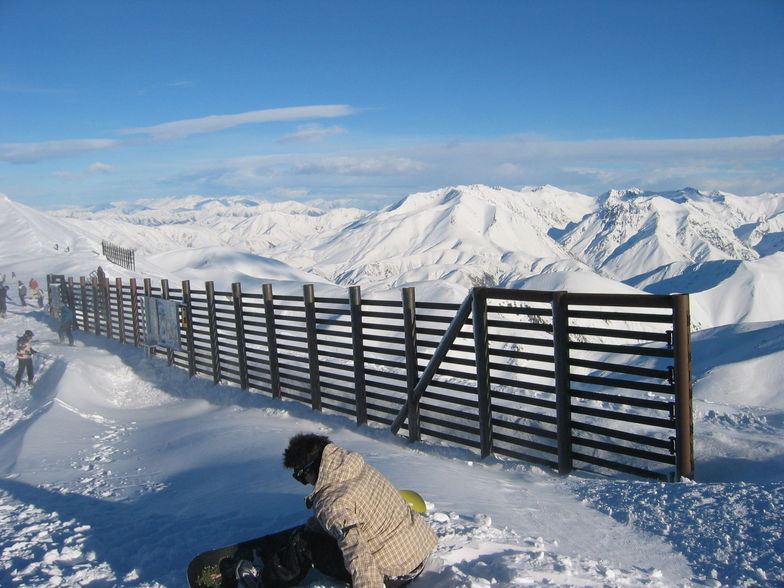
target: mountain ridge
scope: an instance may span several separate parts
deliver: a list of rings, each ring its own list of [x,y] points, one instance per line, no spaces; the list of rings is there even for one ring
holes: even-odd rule
[[[391,205],[372,211],[341,207],[323,209],[296,202],[268,202],[245,196],[171,198],[118,203],[100,210],[73,208],[44,212],[19,205],[6,198],[0,203],[8,215],[26,219],[19,226],[37,224],[37,232],[48,236],[36,246],[60,232],[94,254],[93,260],[100,264],[99,241],[105,239],[137,251],[137,267],[155,277],[189,274],[175,259],[178,251],[204,248],[209,257],[238,267],[211,266],[216,275],[256,283],[269,273],[270,279],[301,278],[339,286],[360,285],[368,294],[379,294],[412,284],[448,298],[460,298],[469,287],[480,285],[511,287],[534,283],[547,284],[554,289],[618,291],[683,292],[693,294],[695,326],[718,326],[721,320],[781,319],[780,306],[765,292],[779,292],[784,272],[784,193],[742,197],[722,192],[705,193],[693,188],[658,192],[636,189],[610,190],[597,198],[547,185],[514,189],[476,184],[446,187],[407,195]],[[723,305],[737,310],[713,308],[715,294],[722,291]],[[270,259],[287,265],[290,269],[269,266]],[[202,279],[208,272],[203,268],[190,279]],[[219,254],[220,247],[237,255]]]

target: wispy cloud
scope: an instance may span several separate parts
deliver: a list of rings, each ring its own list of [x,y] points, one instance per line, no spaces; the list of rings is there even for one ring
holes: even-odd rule
[[[473,178],[475,182],[532,184],[553,183],[561,187],[594,193],[613,187],[637,186],[650,189],[677,188],[690,185],[703,189],[722,189],[739,193],[758,193],[759,183],[751,184],[751,179],[765,177],[768,190],[784,191],[784,135],[720,138],[647,140],[629,139],[574,141],[556,141],[535,137],[518,136],[500,140],[461,144],[447,148],[436,145],[424,146],[426,153],[417,152],[417,156],[439,170],[448,166],[460,170],[456,175]]]
[[[237,114],[221,115],[215,115],[199,118],[176,121],[145,127],[132,128],[123,130],[123,134],[137,134],[150,135],[156,140],[168,140],[182,138],[195,134],[215,132],[242,125],[281,121],[302,120],[320,118],[331,118],[348,116],[358,111],[349,105],[320,105],[282,108],[251,111]]]
[[[118,147],[123,142],[113,139],[75,139],[71,140],[50,141],[27,143],[10,143],[0,144],[0,160],[12,163],[33,163],[48,159],[73,156]]]
[[[114,166],[101,162],[94,162],[86,167],[85,172],[89,174],[112,174],[116,172]]]
[[[193,189],[212,190],[217,193],[241,191],[269,193],[275,189],[331,192],[347,197],[368,193],[386,193],[395,198],[407,193],[450,185],[479,183],[510,186],[553,184],[563,188],[594,194],[616,187],[637,187],[655,189],[668,189],[692,186],[702,189],[719,189],[740,194],[752,194],[767,191],[784,191],[784,135],[772,136],[699,139],[645,140],[627,139],[578,141],[558,141],[538,136],[510,136],[479,141],[453,141],[402,146],[394,148],[326,153],[294,153],[230,159],[173,176],[167,185],[191,184]]]
[[[199,118],[174,121],[152,126],[126,129],[120,133],[135,136],[118,139],[76,139],[23,143],[8,143],[0,144],[0,161],[12,163],[33,163],[49,159],[68,157],[119,147],[148,145],[152,143],[184,138],[190,135],[215,132],[242,125],[272,122],[341,117],[355,114],[359,110],[348,105],[318,105],[250,111],[245,113],[226,115],[215,115]],[[340,127],[300,127],[297,133],[290,135],[291,142],[312,140],[346,131]]]
[[[81,181],[83,178],[83,174],[76,173],[66,170],[59,170],[51,173],[51,176],[59,179],[65,182],[70,183]]]
[[[720,189],[739,194],[752,194],[767,191],[784,192],[784,135],[681,139],[614,139],[563,141],[535,135],[514,135],[476,140],[455,139],[438,141],[405,139],[405,144],[377,149],[345,148],[345,141],[339,146],[327,142],[317,151],[310,143],[298,150],[298,144],[343,132],[343,127],[303,124],[279,140],[291,146],[289,153],[256,154],[220,161],[210,157],[200,162],[190,154],[187,167],[173,159],[168,166],[171,172],[167,177],[158,177],[158,167],[146,177],[135,171],[133,183],[162,188],[211,193],[308,192],[353,197],[357,194],[388,194],[392,197],[450,185],[478,183],[509,186],[549,184],[586,193],[600,193],[610,188],[637,186],[646,189],[672,189],[689,185],[702,189]],[[347,116],[357,110],[345,104],[253,111],[235,115],[220,115],[128,130],[129,136],[119,139],[94,139],[0,144],[0,162],[29,163],[130,146],[141,149],[152,143],[254,123],[311,118]],[[96,161],[81,173],[95,175],[113,172],[109,165]],[[60,176],[72,181],[79,173]],[[395,137],[380,137],[388,145]]]
[[[425,164],[406,157],[388,156],[342,156],[338,157],[323,157],[313,161],[293,166],[289,172],[299,175],[304,174],[324,174],[370,176],[396,175],[424,169]]]
[[[51,176],[69,183],[81,182],[91,175],[104,175],[117,173],[114,166],[101,162],[95,162],[83,168],[85,169],[81,172],[75,172],[68,170],[60,170],[52,172]]]
[[[318,123],[312,123],[314,124],[300,125],[295,132],[280,137],[276,142],[281,143],[315,142],[337,134],[343,134],[347,132],[344,127],[337,125],[326,127]]]

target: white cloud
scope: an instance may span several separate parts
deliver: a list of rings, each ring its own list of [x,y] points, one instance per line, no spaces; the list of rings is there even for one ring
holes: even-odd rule
[[[119,145],[119,141],[111,139],[77,139],[73,140],[50,141],[30,143],[12,143],[0,144],[0,160],[12,163],[33,163],[47,159],[67,157],[113,148]]]
[[[132,180],[137,186],[165,186],[167,190],[230,193],[290,190],[352,198],[359,194],[388,194],[390,198],[443,186],[478,183],[509,186],[549,184],[589,194],[599,194],[611,188],[636,186],[645,189],[677,189],[688,185],[704,190],[719,189],[738,194],[758,194],[764,192],[784,192],[784,135],[690,139],[610,139],[575,141],[560,141],[532,135],[516,135],[470,141],[463,138],[413,142],[408,136],[399,146],[373,149],[340,149],[326,142],[317,152],[311,145],[299,147],[302,142],[344,131],[343,127],[303,124],[281,140],[289,146],[288,153],[256,154],[224,160],[188,158],[188,168],[174,160],[167,162],[169,177],[138,174]],[[56,157],[65,157],[130,145],[141,149],[160,140],[242,124],[310,116],[343,116],[353,111],[352,107],[310,107],[270,110],[176,122],[148,128],[152,137],[132,136],[121,140],[101,139],[0,144],[0,162],[29,163]],[[113,173],[113,167],[97,161],[84,170],[84,174]],[[61,179],[75,181],[73,175],[60,175]],[[380,137],[388,145],[395,137]],[[259,147],[268,150],[273,143]]]
[[[83,176],[69,171],[63,170],[52,172],[52,176],[68,183],[72,183],[83,180]]]
[[[316,105],[251,111],[232,115],[214,115],[201,118],[175,121],[147,127],[126,129],[121,132],[127,135],[149,135],[149,137],[131,137],[123,139],[77,139],[22,143],[8,143],[0,144],[0,161],[11,163],[33,163],[49,159],[76,156],[92,152],[126,146],[143,146],[155,142],[183,138],[193,134],[215,132],[241,125],[280,121],[285,121],[349,116],[358,110],[348,105]],[[291,140],[310,140],[346,131],[342,127],[336,126],[327,128],[315,127],[301,127],[299,131],[291,135]]]
[[[85,172],[89,174],[111,174],[116,172],[114,166],[100,162],[96,162],[86,167]]]
[[[674,189],[690,186],[706,190],[719,189],[738,194],[757,194],[767,191],[784,192],[784,136],[673,140],[629,140],[556,141],[536,136],[509,136],[484,141],[455,140],[402,146],[394,148],[311,153],[295,152],[234,158],[179,172],[164,181],[167,186],[193,186],[192,190],[208,188],[216,192],[280,193],[284,190],[306,190],[310,193],[332,194],[341,198],[353,198],[368,194],[386,194],[391,200],[409,193],[453,185],[478,183],[509,186],[552,184],[562,188],[590,194],[598,194],[617,187],[638,187],[646,189]]]
[[[519,173],[521,168],[518,164],[506,162],[500,164],[496,166],[496,174],[497,172],[501,177],[514,175]]]
[[[471,142],[425,144],[397,151],[398,155],[412,158],[425,164],[430,185],[452,185],[466,183],[500,184],[504,185],[549,184],[588,193],[598,193],[614,187],[637,186],[648,189],[679,188],[687,185],[707,189],[720,188],[747,194],[758,193],[759,183],[752,183],[751,178],[765,178],[766,191],[784,191],[784,135],[699,139],[640,140],[630,139],[571,141],[557,141],[540,137],[518,136]]]
[[[766,159],[784,160],[784,135],[737,137],[702,139],[671,139],[657,140],[635,139],[614,139],[571,141],[559,141],[521,135],[475,142],[464,142],[450,145],[448,149],[437,145],[423,146],[434,153],[440,152],[453,158],[456,152],[485,160],[492,159],[502,163],[518,165],[525,169],[526,163],[534,161],[555,163],[570,162],[575,166],[580,162],[599,161],[613,166],[620,162],[626,163],[636,161],[645,166],[654,165],[662,161],[682,162],[684,157],[705,161],[735,161],[740,158],[748,161]]]
[[[295,174],[324,174],[377,176],[382,175],[396,175],[424,169],[425,165],[421,162],[406,157],[388,156],[339,156],[337,157],[323,157],[314,161],[293,166],[291,172]]]
[[[298,126],[296,132],[282,136],[276,141],[279,143],[314,142],[336,134],[343,134],[347,132],[345,128],[337,125],[328,127],[324,127],[317,123],[312,124]]]
[[[224,115],[213,115],[205,117],[170,122],[152,126],[126,129],[122,133],[127,134],[143,134],[150,135],[157,140],[168,140],[181,138],[195,134],[215,132],[241,125],[281,121],[342,117],[354,114],[356,109],[347,105],[321,105],[259,110],[236,114]]]

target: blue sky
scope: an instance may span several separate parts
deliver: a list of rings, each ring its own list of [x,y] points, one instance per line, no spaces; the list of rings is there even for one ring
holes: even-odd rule
[[[272,200],[337,200],[373,208],[413,193],[451,185],[479,183],[509,187],[548,184],[593,195],[622,187],[719,189],[742,195],[784,190],[784,0],[707,0],[375,1],[25,0],[0,0],[0,192],[21,203],[44,206],[96,203],[175,195],[249,195]]]

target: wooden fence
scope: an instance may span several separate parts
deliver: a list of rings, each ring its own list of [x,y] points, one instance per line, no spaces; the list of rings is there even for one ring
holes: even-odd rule
[[[118,246],[110,242],[104,240],[102,243],[102,253],[109,261],[127,269],[135,270],[135,250]]]
[[[577,469],[603,474],[620,473],[665,480],[694,477],[688,296],[590,294],[474,288],[462,304],[416,301],[414,288],[403,288],[401,300],[363,300],[358,286],[349,288],[347,298],[316,297],[313,285],[304,285],[302,295],[277,295],[268,284],[259,292],[243,292],[238,282],[228,291],[217,291],[211,281],[196,290],[186,281],[173,288],[165,279],[159,284],[79,278],[63,281],[63,296],[72,303],[81,329],[137,345],[143,341],[144,320],[141,295],[181,302],[181,350],[152,349],[189,373],[235,384],[246,390],[303,402],[318,410],[329,410],[349,416],[359,424],[378,422],[413,439],[432,438],[474,448],[483,457],[493,454],[552,467],[565,474]]]

